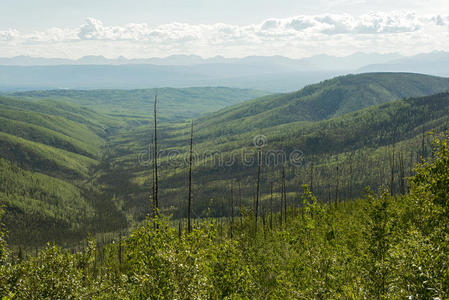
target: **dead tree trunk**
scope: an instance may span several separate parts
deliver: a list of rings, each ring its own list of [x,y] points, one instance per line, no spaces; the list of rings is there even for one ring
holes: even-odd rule
[[[270,230],[274,229],[273,228],[273,182],[271,182],[270,191],[270,221],[269,219],[270,225]]]
[[[283,165],[282,170],[282,195],[284,207],[284,220],[285,226],[287,223],[287,202],[286,191],[285,174],[285,168]]]
[[[399,153],[399,184],[400,194],[404,195],[406,193],[405,178],[405,170],[404,159],[402,151],[400,152]]]
[[[258,217],[259,203],[260,187],[260,183],[261,167],[262,153],[260,148],[258,151],[258,164],[257,181],[256,190],[255,209],[255,225],[256,231],[257,233]]]
[[[313,194],[313,190],[314,176],[314,169],[313,156],[312,158],[312,162],[310,164],[310,190]]]
[[[339,168],[338,155],[337,153],[336,160],[336,182],[335,199],[335,203],[337,203],[339,199]]]
[[[390,157],[390,194],[393,195],[394,195],[394,181],[395,163],[395,146],[393,143],[392,150]]]
[[[190,233],[192,229],[191,224],[191,216],[192,196],[192,171],[193,151],[193,120],[191,123],[190,142],[189,164],[189,179],[188,198],[188,232]]]
[[[233,234],[234,218],[234,195],[233,180],[231,183],[231,190],[230,188],[231,196],[230,200],[231,216],[230,233],[231,238],[233,238]]]
[[[154,177],[154,190],[153,194],[154,200],[154,215],[158,215],[159,213],[158,184],[158,169],[157,154],[158,156],[157,149],[157,95],[158,97],[157,92],[154,99],[154,151],[153,155],[154,155],[153,159]]]

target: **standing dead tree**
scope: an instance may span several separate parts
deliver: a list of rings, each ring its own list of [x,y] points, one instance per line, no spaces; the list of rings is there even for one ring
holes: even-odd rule
[[[154,205],[153,209],[153,213],[155,216],[159,214],[158,183],[158,174],[157,149],[157,96],[158,98],[157,91],[154,98],[154,137],[153,144],[154,142],[153,148],[154,152],[153,153],[153,201]]]
[[[259,206],[260,186],[260,182],[262,154],[262,151],[259,147],[258,154],[258,165],[257,180],[256,189],[255,208],[255,225],[256,231],[257,233],[258,218]]]
[[[230,187],[230,205],[231,211],[230,228],[230,234],[231,238],[233,238],[233,234],[234,220],[234,185],[233,187],[234,182],[232,179]]]
[[[335,205],[339,200],[339,157],[337,153],[336,158],[336,181],[335,198]]]
[[[270,218],[269,222],[270,226],[270,230],[273,230],[273,182],[271,182],[270,191]]]
[[[283,201],[284,211],[284,222],[286,226],[287,220],[287,202],[286,191],[285,174],[285,167],[283,164],[282,169],[282,182],[281,180],[282,188],[282,198],[281,204]],[[281,205],[281,209],[282,211],[282,207]]]
[[[390,194],[393,195],[394,195],[395,191],[395,182],[394,178],[395,172],[395,144],[393,144],[392,147],[392,151],[389,156],[390,166]]]
[[[191,123],[190,142],[189,165],[189,178],[188,199],[188,213],[187,211],[188,219],[188,232],[190,233],[192,229],[191,224],[191,220],[192,200],[192,172],[193,152],[193,119]]]

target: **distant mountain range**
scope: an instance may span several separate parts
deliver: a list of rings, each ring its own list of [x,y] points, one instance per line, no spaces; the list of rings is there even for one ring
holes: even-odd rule
[[[295,59],[279,56],[250,56],[243,58],[225,58],[220,56],[205,58],[193,55],[174,55],[163,58],[129,59],[122,57],[111,59],[100,56],[86,56],[76,60],[53,58],[40,58],[24,56],[9,58],[0,58],[0,90],[8,91],[44,89],[116,89],[126,89],[168,87],[216,86],[257,89],[272,92],[284,92],[296,90],[308,85],[336,76],[351,73],[380,72],[409,72],[443,76],[449,76],[449,52],[433,52],[409,57],[405,57],[398,54],[357,53],[344,57],[320,55],[299,59]]]
[[[359,69],[359,72],[413,72],[429,74],[443,76],[449,76],[449,52],[433,52],[428,54],[422,54],[410,57],[403,58],[395,60],[385,63],[380,63],[368,65],[363,67]]]
[[[403,58],[405,58],[398,54],[355,53],[349,56],[339,57],[324,55],[318,55],[306,58],[296,59],[280,56],[250,56],[242,58],[227,58],[220,56],[205,58],[195,55],[172,55],[167,57],[161,58],[156,57],[150,58],[128,59],[122,56],[112,59],[106,58],[103,56],[85,56],[75,60],[58,58],[48,58],[24,56],[18,56],[10,58],[0,58],[0,65],[17,66],[44,66],[67,65],[108,65],[147,64],[169,66],[184,66],[208,64],[257,65],[264,65],[272,68],[276,66],[284,71],[289,70],[293,71],[342,70],[348,70],[360,68],[368,64],[380,64]]]

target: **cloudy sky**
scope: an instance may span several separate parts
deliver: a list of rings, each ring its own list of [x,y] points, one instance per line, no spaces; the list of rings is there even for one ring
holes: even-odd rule
[[[103,55],[111,58],[121,56],[132,58],[160,57],[175,54],[193,54],[209,57],[219,55],[230,57],[241,57],[251,55],[281,55],[298,58],[320,54],[343,56],[358,52],[400,53],[406,55],[439,50],[449,50],[449,0],[312,0],[137,0],[39,0],[1,0],[0,5],[0,57],[23,55],[50,57],[76,58],[86,55]]]

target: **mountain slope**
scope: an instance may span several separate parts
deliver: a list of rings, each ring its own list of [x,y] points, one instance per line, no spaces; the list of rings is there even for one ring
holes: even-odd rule
[[[335,117],[370,106],[408,97],[424,96],[449,90],[449,79],[418,74],[404,73],[368,73],[357,75],[350,75],[339,77],[306,87],[299,91],[292,93],[264,97],[225,109],[200,119],[198,123],[200,135],[211,136],[219,134],[228,134],[242,132],[255,129],[262,129],[298,121],[319,121]]]
[[[103,149],[108,137],[108,129],[123,126],[124,122],[95,112],[89,109],[59,101],[39,100],[22,100],[5,97],[0,97],[0,205],[6,205],[5,221],[10,233],[9,239],[14,244],[39,245],[48,241],[68,242],[84,238],[88,232],[115,230],[126,227],[126,219],[110,198],[105,198],[100,188],[89,184],[103,157]]]
[[[304,183],[311,184],[315,193],[321,201],[341,200],[361,195],[367,185],[375,188],[384,185],[398,192],[404,189],[405,184],[400,176],[409,176],[412,172],[411,168],[420,156],[428,156],[430,147],[425,132],[431,130],[438,132],[449,129],[449,92],[434,95],[395,101],[378,105],[327,120],[312,122],[296,122],[267,128],[263,131],[266,143],[262,150],[261,200],[264,206],[269,199],[270,183],[275,185],[276,200],[278,199],[281,166],[285,165],[287,192],[289,201],[299,201],[300,186]],[[195,165],[193,175],[195,185],[195,213],[199,215],[206,213],[212,204],[215,216],[229,215],[229,210],[220,210],[220,203],[228,201],[229,186],[238,183],[240,194],[251,208],[254,197],[257,171],[257,149],[253,143],[260,131],[256,129],[243,133],[235,134],[225,137],[219,135],[211,136],[206,140],[195,139]],[[168,157],[161,159],[163,178],[160,183],[161,189],[161,202],[168,207],[184,203],[186,184],[187,165],[183,163],[188,147],[184,146],[169,148],[182,153],[178,158]],[[187,146],[188,132],[188,124],[186,130],[179,137]],[[211,204],[216,195],[224,195]],[[133,176],[142,177],[142,173],[136,172]],[[184,210],[182,207],[179,214],[183,215]]]

